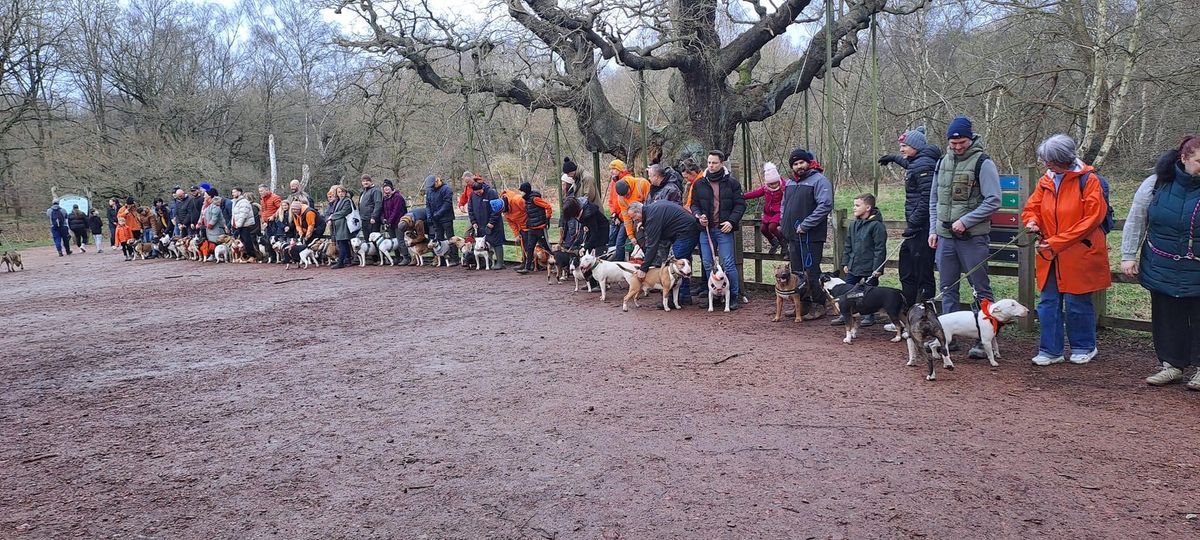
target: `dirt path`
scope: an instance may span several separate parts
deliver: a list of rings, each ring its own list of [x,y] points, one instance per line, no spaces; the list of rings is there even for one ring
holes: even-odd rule
[[[0,538],[764,538],[1148,538],[1184,538],[1200,533],[1200,486],[1200,437],[1194,427],[1200,396],[1178,387],[1152,390],[1141,382],[1152,363],[1146,343],[1104,339],[1095,365],[1033,368],[1030,344],[1006,340],[1000,370],[970,360],[928,384],[917,369],[904,367],[904,349],[873,328],[849,348],[824,321],[802,326],[769,323],[765,302],[729,316],[692,310],[667,315],[647,307],[622,315],[616,303],[532,276],[429,268],[290,271],[277,267],[156,261],[125,263],[114,253],[59,258],[47,249],[26,252],[27,272],[0,275],[0,381]]]

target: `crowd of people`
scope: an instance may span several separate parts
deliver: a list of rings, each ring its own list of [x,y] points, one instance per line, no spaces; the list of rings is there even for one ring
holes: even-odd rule
[[[207,183],[176,189],[169,204],[157,199],[151,207],[140,207],[134,199],[110,200],[107,217],[111,246],[148,242],[165,235],[198,237],[206,258],[222,235],[240,238],[250,259],[261,235],[294,239],[280,256],[297,261],[301,249],[324,237],[338,244],[336,270],[350,265],[351,241],[378,233],[397,238],[418,228],[436,242],[453,238],[456,210],[467,215],[467,237],[484,237],[497,252],[497,270],[504,268],[505,223],[524,251],[517,273],[533,271],[537,246],[550,253],[564,269],[577,254],[595,250],[609,260],[623,261],[638,247],[642,255],[638,275],[672,257],[689,259],[699,247],[703,280],[717,263],[729,277],[731,311],[745,304],[735,259],[735,233],[751,199],[763,198],[761,230],[772,254],[781,252],[807,289],[798,291],[804,321],[826,316],[820,277],[834,199],[833,187],[813,153],[800,148],[790,152],[784,174],[772,163],[764,164],[761,186],[744,194],[720,150],[680,159],[676,166],[652,164],[640,178],[620,160],[610,161],[606,194],[582,192],[587,184],[577,164],[568,157],[562,162],[562,203],[556,210],[528,183],[498,191],[478,174],[463,173],[464,191],[456,198],[452,187],[437,176],[427,176],[423,185],[424,204],[413,208],[389,179],[380,186],[364,173],[358,197],[342,184],[330,188],[322,211],[294,179],[283,198],[261,184],[257,203],[236,187],[225,197]],[[993,214],[1002,207],[999,171],[966,116],[949,121],[944,154],[920,126],[899,136],[899,153],[880,156],[879,163],[905,169],[905,214],[899,256],[899,280],[906,303],[940,298],[943,313],[960,309],[960,282],[965,279],[977,300],[994,300],[987,267]],[[1037,311],[1041,329],[1034,365],[1086,364],[1098,355],[1093,294],[1111,286],[1106,235],[1114,227],[1107,180],[1078,157],[1076,141],[1061,133],[1045,139],[1036,150],[1045,170],[1020,214],[1021,227],[1036,236]],[[1121,270],[1150,290],[1155,352],[1161,366],[1146,382],[1159,386],[1184,379],[1184,370],[1200,364],[1200,263],[1194,248],[1200,212],[1200,137],[1190,136],[1164,155],[1136,193],[1121,235]],[[887,258],[887,231],[873,193],[854,198],[854,222],[848,227],[841,271],[847,282],[877,286]],[[98,212],[65,211],[56,202],[47,212],[56,249],[71,254],[70,235],[81,252],[91,232],[99,253],[102,230]],[[690,280],[681,281],[680,304],[693,303]],[[546,232],[557,213],[558,234],[552,246]],[[452,265],[466,264],[452,247],[446,256]],[[1191,376],[1187,387],[1200,391],[1200,369]],[[985,357],[978,342],[968,352],[973,359]],[[861,326],[874,324],[874,316],[866,316]],[[401,263],[413,262],[402,249]]]

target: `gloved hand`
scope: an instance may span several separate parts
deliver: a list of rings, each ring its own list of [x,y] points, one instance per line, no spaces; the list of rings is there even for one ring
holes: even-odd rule
[[[911,238],[915,236],[915,231],[910,227],[906,227],[902,233],[902,238],[907,239]]]
[[[883,155],[878,160],[879,165],[884,166],[895,161],[895,155]]]

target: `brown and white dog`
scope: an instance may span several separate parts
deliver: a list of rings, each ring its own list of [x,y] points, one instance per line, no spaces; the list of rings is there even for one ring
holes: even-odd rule
[[[708,311],[713,312],[713,299],[721,296],[724,300],[724,311],[729,313],[730,307],[731,287],[727,276],[720,265],[714,261],[713,267],[708,282]]]
[[[134,239],[127,240],[127,245],[131,246],[134,251],[134,257],[144,260],[154,251],[155,246],[153,243],[145,242],[140,242]]]
[[[557,258],[551,254],[547,252],[548,257],[546,261],[547,281],[551,284],[557,284],[565,279],[564,272],[565,269],[559,267]],[[554,251],[560,250],[560,245],[556,244],[552,247]]]
[[[8,272],[15,272],[14,268],[23,270],[23,264],[19,253],[13,252],[5,251],[0,259],[6,266]]]
[[[419,230],[410,230],[405,232],[405,245],[407,246],[410,257],[413,258],[417,266],[424,266],[424,261],[423,256],[431,251],[430,242],[427,236]]]
[[[473,252],[474,246],[474,239],[465,239],[462,237],[454,236],[449,239],[450,244],[456,247],[459,253],[462,267],[465,269],[473,268],[475,265]]]
[[[785,303],[790,301],[795,309],[794,323],[802,322],[801,295],[801,277],[791,271],[789,263],[784,262],[776,265],[775,270],[775,286],[776,304],[775,315],[771,322],[778,322],[782,320]]]
[[[553,259],[550,253],[539,245],[535,245],[534,256],[534,271],[538,271],[544,268],[548,268],[549,264]]]
[[[669,299],[678,306],[679,287],[684,279],[689,279],[692,269],[687,259],[676,259],[672,255],[664,266],[651,268],[644,279],[639,279],[635,272],[630,281],[630,289],[623,299],[622,306],[622,311],[628,311],[627,304],[632,299],[636,308],[641,306],[637,301],[639,295],[647,296],[651,290],[661,290],[663,309],[669,312],[671,309]]]

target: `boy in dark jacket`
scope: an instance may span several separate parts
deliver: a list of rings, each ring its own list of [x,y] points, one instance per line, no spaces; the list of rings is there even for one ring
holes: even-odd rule
[[[855,220],[850,224],[843,256],[845,263],[842,269],[847,283],[853,285],[865,280],[868,286],[878,286],[878,279],[882,274],[882,268],[886,259],[886,245],[887,233],[881,214],[875,206],[875,197],[870,194],[862,194],[855,198],[853,207]],[[875,324],[874,314],[864,315],[859,326],[869,326]],[[832,321],[831,325],[842,325],[847,321],[844,312]]]
[[[97,253],[103,253],[101,247],[103,224],[101,219],[96,209],[91,207],[88,219],[89,227],[96,247]]]
[[[918,127],[899,136],[900,155],[884,155],[878,161],[882,165],[894,163],[906,169],[905,184],[905,211],[906,225],[899,254],[899,277],[906,302],[911,305],[919,299],[930,299],[937,295],[934,277],[934,250],[928,246],[929,226],[929,198],[935,170],[942,153],[938,147],[927,142],[924,127]]]
[[[719,254],[722,268],[729,279],[732,305],[727,307],[731,310],[739,309],[742,299],[738,269],[735,262],[734,235],[745,210],[746,205],[740,185],[724,166],[724,154],[715,150],[708,153],[706,173],[695,182],[692,192],[690,210],[700,222],[700,244],[704,274],[710,276],[714,257]],[[718,254],[711,253],[714,246]]]
[[[492,201],[499,201],[499,196],[497,192],[480,178],[476,177],[471,187],[472,192],[467,204],[469,221],[471,229],[469,234],[473,236],[484,235],[496,254],[496,262],[492,265],[492,270],[501,270],[505,268],[503,251],[505,239],[500,208],[493,209]],[[437,215],[430,211],[431,218]]]

